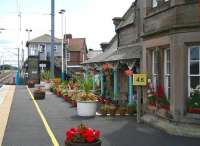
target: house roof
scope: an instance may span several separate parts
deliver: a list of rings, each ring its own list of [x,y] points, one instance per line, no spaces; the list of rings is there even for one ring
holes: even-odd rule
[[[70,40],[69,38],[69,42],[68,49],[70,51],[81,51],[84,47],[85,49],[85,38],[71,38]],[[65,40],[65,43],[67,43],[67,40]]]
[[[102,50],[89,50],[87,54],[87,58],[89,59],[93,58],[98,55],[102,53]]]
[[[31,40],[28,42],[35,43],[51,43],[51,36],[49,34],[46,34],[42,35]],[[55,38],[55,43],[60,43],[63,41],[61,39]]]
[[[113,54],[117,49],[117,39],[116,34],[111,40],[108,47],[110,48],[106,49],[106,51],[100,54],[95,57],[85,61],[83,64],[96,63],[105,62],[105,60]]]
[[[127,11],[122,18],[122,20],[119,24],[116,29],[118,30],[119,29],[126,26],[135,22],[135,2],[133,2],[129,9]]]
[[[142,47],[140,46],[133,46],[129,47],[123,48],[117,50],[105,60],[106,62],[113,61],[123,60],[136,59],[140,59],[142,54]]]

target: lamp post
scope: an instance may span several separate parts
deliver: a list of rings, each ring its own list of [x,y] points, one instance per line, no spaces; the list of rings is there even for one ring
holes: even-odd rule
[[[25,30],[28,34],[28,43],[30,40],[30,32],[32,32],[32,29],[27,29]],[[28,58],[30,53],[29,50],[29,45],[27,46],[28,52]]]
[[[63,15],[65,12],[64,8],[63,10],[62,8],[59,12],[60,15],[61,13],[61,30],[62,38],[61,51],[61,64],[62,62],[61,66],[62,64],[61,69],[62,69],[61,72],[61,78],[63,82],[65,78],[64,65],[64,53],[63,44],[64,46],[63,41],[64,38],[63,33]]]
[[[51,64],[50,69],[50,78],[53,79],[54,77],[54,54],[55,40],[55,35],[54,37],[55,33],[55,0],[51,0],[51,51],[50,66]]]

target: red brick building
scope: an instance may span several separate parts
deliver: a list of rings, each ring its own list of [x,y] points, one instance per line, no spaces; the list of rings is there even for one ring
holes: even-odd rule
[[[71,34],[67,34],[65,35],[64,36],[64,48],[65,60],[64,58],[65,66],[65,70],[67,67],[67,73],[71,73],[79,72],[81,67],[80,64],[83,62],[87,59],[87,50],[86,39],[84,38],[72,38],[72,36]]]

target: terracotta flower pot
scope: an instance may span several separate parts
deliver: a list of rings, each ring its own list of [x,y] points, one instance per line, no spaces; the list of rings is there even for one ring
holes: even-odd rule
[[[101,146],[101,142],[99,139],[99,141],[91,143],[76,143],[66,142],[65,146]]]
[[[68,101],[68,97],[69,96],[65,95],[63,97],[65,101]]]
[[[74,100],[71,101],[71,106],[73,107],[77,107],[77,102]]]

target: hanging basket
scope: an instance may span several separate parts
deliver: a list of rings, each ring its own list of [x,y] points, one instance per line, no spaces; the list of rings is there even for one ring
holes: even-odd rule
[[[125,70],[125,74],[128,76],[129,76],[133,75],[133,71],[129,69],[130,70]]]
[[[110,68],[109,64],[105,63],[107,64],[103,64],[102,66],[103,70],[108,70]]]

